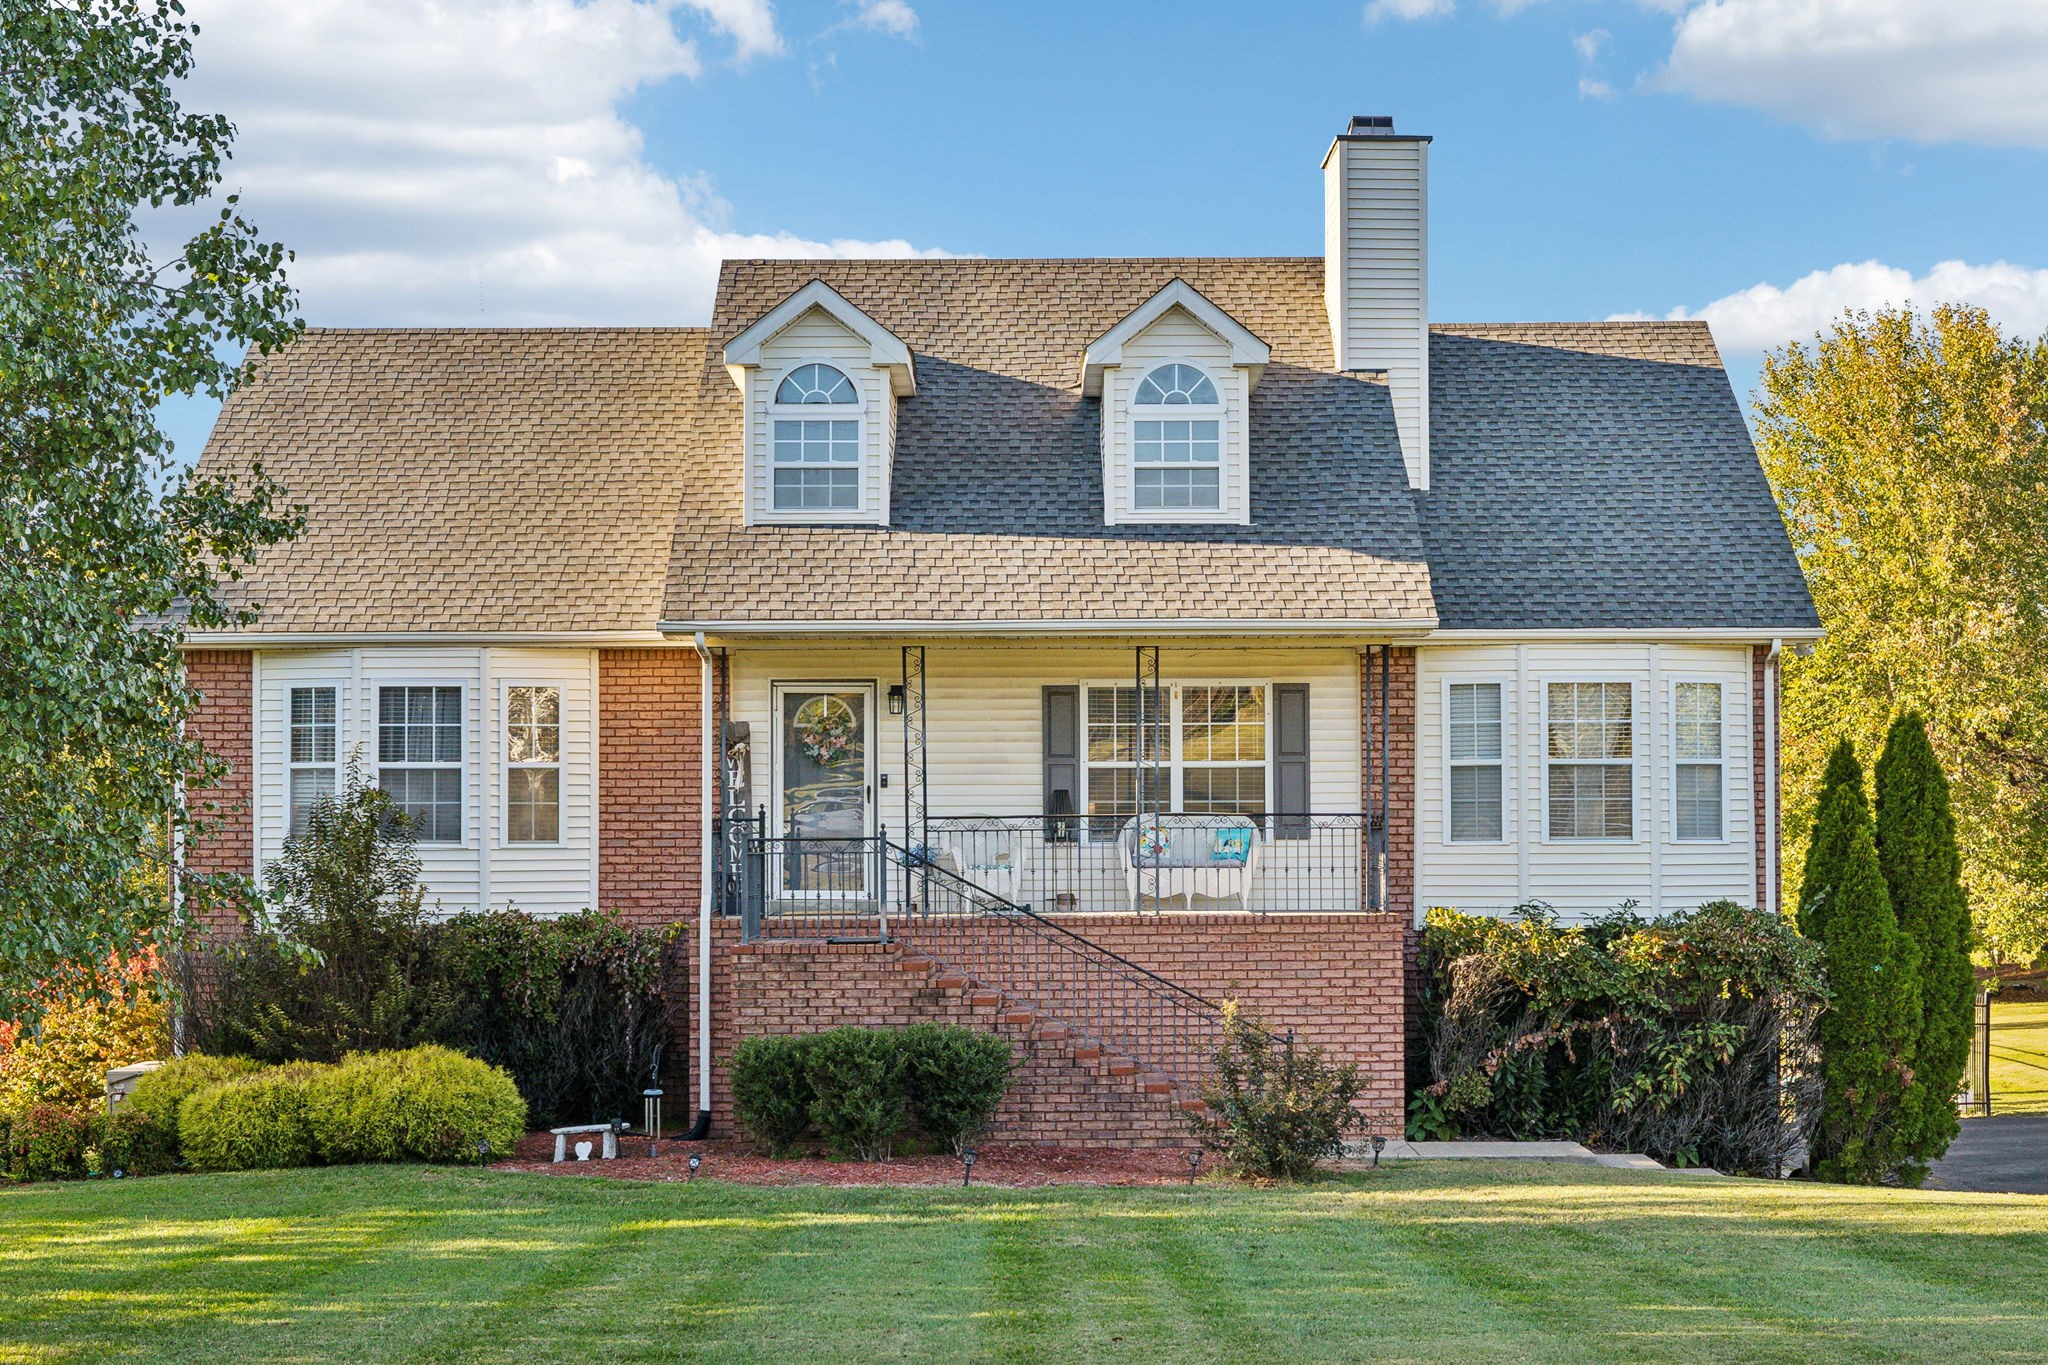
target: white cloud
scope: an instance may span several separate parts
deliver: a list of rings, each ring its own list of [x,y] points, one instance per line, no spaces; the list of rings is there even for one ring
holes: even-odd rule
[[[793,231],[745,235],[729,230],[729,209],[702,179],[671,177],[644,160],[641,134],[617,112],[629,94],[702,71],[708,50],[680,27],[705,22],[723,36],[712,59],[748,60],[785,50],[766,0],[291,0],[187,0],[201,31],[188,107],[229,114],[239,133],[224,180],[262,230],[299,253],[293,271],[310,321],[326,324],[576,323],[681,324],[705,320],[722,256],[918,255],[903,241],[813,240]]]
[[[1370,0],[1364,11],[1365,21],[1371,25],[1387,20],[1416,20],[1436,17],[1453,12],[1456,0]]]
[[[1908,303],[1924,308],[1943,303],[1972,303],[1983,307],[2011,334],[2036,336],[2048,331],[2048,269],[2032,269],[2001,261],[1976,266],[1959,260],[1943,261],[1917,279],[1910,271],[1873,260],[1815,271],[1785,286],[1761,283],[1694,309],[1676,308],[1663,315],[1670,320],[1700,318],[1710,323],[1720,346],[1729,353],[1753,354],[1822,332],[1846,309],[1863,310]],[[1616,314],[1617,319],[1644,319],[1651,314]]]
[[[839,26],[843,28],[858,28],[913,42],[918,41],[920,21],[918,14],[905,0],[845,0],[858,5],[856,13]]]
[[[1837,137],[1893,137],[1923,142],[1964,141],[2048,148],[2048,4],[2040,0],[1707,0],[1686,9],[1678,22],[1672,53],[1653,84],[1706,99],[1761,109]]]
[[[1613,101],[1617,93],[1612,85],[1597,73],[1603,51],[1611,40],[1611,34],[1605,29],[1595,29],[1575,36],[1572,43],[1580,61],[1578,90],[1581,97]]]

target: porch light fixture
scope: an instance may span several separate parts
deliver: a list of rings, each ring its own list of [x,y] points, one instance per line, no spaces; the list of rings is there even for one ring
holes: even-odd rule
[[[977,1154],[972,1148],[962,1151],[963,1171],[962,1187],[968,1186],[971,1180],[971,1173],[976,1160]]]
[[[643,1123],[649,1139],[648,1157],[653,1158],[658,1157],[658,1144],[660,1133],[662,1101],[664,1093],[662,1089],[651,1087],[643,1090]]]
[[[899,716],[904,714],[906,702],[904,685],[895,684],[888,687],[887,692],[887,708],[889,714]]]

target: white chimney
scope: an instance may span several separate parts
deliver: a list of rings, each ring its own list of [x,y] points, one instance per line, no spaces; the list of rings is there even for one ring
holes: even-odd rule
[[[1418,490],[1429,487],[1428,431],[1427,182],[1428,137],[1396,134],[1391,117],[1356,117],[1334,141],[1324,163],[1326,201],[1326,297],[1337,369],[1385,373],[1410,486]]]

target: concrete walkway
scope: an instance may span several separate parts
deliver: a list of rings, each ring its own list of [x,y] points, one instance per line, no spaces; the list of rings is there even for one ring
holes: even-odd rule
[[[1392,1139],[1380,1154],[1381,1160],[1523,1160],[1560,1162],[1623,1169],[1666,1170],[1657,1161],[1639,1154],[1597,1153],[1574,1141],[1450,1141],[1438,1142]],[[1353,1141],[1346,1144],[1348,1158],[1371,1160],[1370,1146]]]
[[[1938,1190],[2048,1194],[2048,1115],[2027,1114],[1963,1120],[1960,1133],[1945,1157],[1934,1165],[1925,1187]]]

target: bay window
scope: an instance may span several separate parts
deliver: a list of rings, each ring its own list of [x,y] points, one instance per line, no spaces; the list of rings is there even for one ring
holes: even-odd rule
[[[397,685],[378,688],[378,783],[410,819],[417,839],[424,843],[461,843],[463,836],[463,699],[460,685]]]
[[[1554,682],[1547,684],[1546,748],[1548,828],[1551,839],[1626,840],[1633,838],[1634,755],[1633,688],[1627,682]]]
[[[294,836],[304,833],[310,813],[319,800],[333,795],[336,789],[337,733],[336,687],[331,685],[293,686],[288,692],[288,834]]]
[[[506,842],[552,844],[560,839],[561,792],[560,691],[558,687],[517,685],[506,688]]]
[[[1724,764],[1723,687],[1717,682],[1680,682],[1675,685],[1672,732],[1674,837],[1679,840],[1718,841],[1724,837]]]

